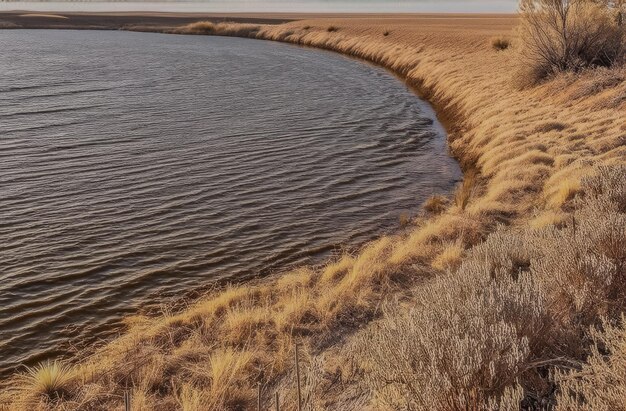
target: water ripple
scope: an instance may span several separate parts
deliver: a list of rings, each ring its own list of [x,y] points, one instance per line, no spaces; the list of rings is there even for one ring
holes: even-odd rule
[[[29,363],[60,354],[68,342],[90,343],[119,329],[123,315],[148,309],[219,280],[242,280],[283,270],[293,265],[319,263],[340,248],[356,247],[375,236],[396,229],[400,213],[414,210],[431,193],[449,191],[460,175],[457,165],[445,154],[444,134],[431,109],[401,83],[380,69],[330,53],[265,42],[238,39],[115,32],[6,31],[0,38],[0,69],[7,74],[0,79],[0,279],[0,374],[5,374],[19,363]]]

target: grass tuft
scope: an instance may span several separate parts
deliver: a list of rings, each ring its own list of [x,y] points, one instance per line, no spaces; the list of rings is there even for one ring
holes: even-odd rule
[[[21,377],[24,390],[28,393],[35,396],[43,396],[50,400],[58,399],[64,397],[68,393],[74,378],[74,374],[71,367],[59,361],[48,361],[32,367],[26,367],[26,372]]]
[[[450,202],[448,198],[444,196],[440,195],[433,195],[427,199],[423,206],[424,210],[431,214],[437,215],[443,213],[448,207]]]

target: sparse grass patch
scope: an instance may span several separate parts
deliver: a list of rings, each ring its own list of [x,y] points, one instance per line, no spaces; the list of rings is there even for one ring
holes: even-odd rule
[[[548,197],[548,204],[553,208],[560,208],[566,203],[574,198],[580,191],[580,180],[577,178],[569,178],[561,181]]]

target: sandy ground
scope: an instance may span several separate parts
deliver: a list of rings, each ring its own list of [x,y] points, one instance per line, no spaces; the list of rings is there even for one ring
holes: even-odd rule
[[[17,28],[115,29],[120,29],[130,25],[136,25],[166,28],[176,27],[197,21],[230,22],[264,24],[279,24],[296,20],[349,21],[353,24],[366,24],[374,26],[385,26],[403,30],[412,26],[419,26],[423,28],[445,30],[470,27],[490,32],[511,28],[516,19],[513,15],[491,14],[355,14],[350,15],[336,14],[253,13],[233,13],[229,14],[217,13],[181,13],[145,12],[135,13],[131,12],[89,13],[35,13],[16,10],[9,12],[0,12],[0,23],[9,24]]]

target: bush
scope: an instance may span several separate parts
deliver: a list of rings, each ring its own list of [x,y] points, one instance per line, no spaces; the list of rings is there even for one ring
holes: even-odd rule
[[[374,326],[362,337],[361,346],[365,352],[358,357],[369,359],[366,376],[368,385],[372,388],[380,405],[386,409],[404,409],[429,410],[437,404],[439,410],[480,410],[490,403],[496,404],[504,400],[520,403],[522,397],[517,381],[530,359],[531,349],[536,343],[530,336],[531,330],[542,329],[546,310],[542,297],[530,275],[524,275],[516,279],[499,269],[499,279],[493,279],[487,267],[475,262],[464,263],[456,274],[447,274],[435,280],[416,295],[418,306],[407,311],[395,305],[387,308],[384,320]]]
[[[358,337],[355,352],[359,359],[369,359],[363,369],[367,386],[374,394],[381,408],[428,410],[434,405],[441,410],[549,409],[555,400],[555,383],[563,380],[563,391],[559,398],[566,406],[593,396],[598,398],[588,404],[600,405],[603,398],[621,399],[611,388],[612,370],[622,378],[626,369],[622,364],[612,364],[599,355],[604,351],[588,345],[597,336],[589,330],[601,325],[604,317],[614,322],[626,308],[626,216],[623,212],[626,208],[626,166],[599,167],[581,182],[581,197],[575,201],[577,208],[567,225],[519,229],[503,228],[493,233],[481,244],[467,251],[457,272],[449,272],[433,279],[415,292],[410,308],[398,302],[385,307],[385,316]],[[623,330],[621,336],[602,343],[618,362],[624,358]],[[572,364],[581,364],[591,351],[593,362],[580,373],[569,374]],[[587,368],[593,368],[594,378],[587,381]],[[623,407],[601,408],[590,406],[584,409],[623,409]],[[562,409],[582,409],[567,406]]]
[[[521,0],[520,7],[522,22],[520,29],[521,46],[520,53],[520,60],[522,86],[535,84],[556,73],[564,71],[576,71],[590,67],[609,67],[623,62],[626,48],[626,26],[622,20],[623,7],[611,1],[579,0]]]
[[[559,384],[559,390],[556,410],[621,410],[626,409],[626,331],[624,327],[626,322],[622,316],[621,326],[615,326],[608,323],[604,323],[604,330],[594,329],[591,334],[594,341],[590,355],[582,369],[565,372],[556,372],[556,379]]]
[[[511,42],[508,38],[502,37],[495,37],[491,39],[491,47],[497,51],[501,51],[505,50],[509,48],[511,44]]]

